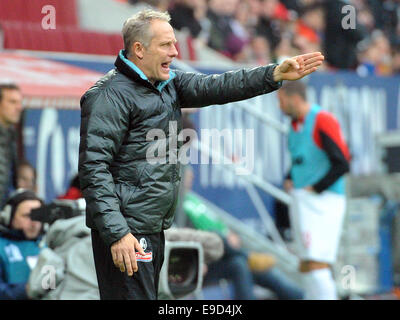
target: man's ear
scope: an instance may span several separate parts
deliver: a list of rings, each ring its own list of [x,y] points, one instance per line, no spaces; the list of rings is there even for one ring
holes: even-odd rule
[[[139,42],[134,42],[132,46],[132,51],[131,51],[135,57],[136,56],[139,59],[143,59],[144,51],[144,46]]]

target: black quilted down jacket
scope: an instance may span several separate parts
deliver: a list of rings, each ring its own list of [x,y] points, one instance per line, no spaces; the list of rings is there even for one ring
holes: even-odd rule
[[[180,180],[179,165],[169,160],[169,137],[181,131],[181,108],[203,107],[209,105],[222,104],[249,98],[276,90],[282,84],[273,81],[273,70],[276,65],[229,72],[219,75],[206,75],[176,71],[170,73],[170,79],[153,85],[139,69],[125,57],[125,53],[122,49],[115,62],[115,69],[111,70],[81,97],[81,126],[79,154],[79,174],[82,191],[86,201],[86,222],[88,227],[97,230],[108,245],[120,239],[129,232],[146,234],[157,233],[171,226],[176,206]],[[152,150],[160,140],[150,139],[147,135],[151,129],[160,129],[165,133],[166,163],[155,163],[151,159]],[[171,129],[170,121],[175,121],[177,131]],[[181,143],[171,148],[179,150]]]

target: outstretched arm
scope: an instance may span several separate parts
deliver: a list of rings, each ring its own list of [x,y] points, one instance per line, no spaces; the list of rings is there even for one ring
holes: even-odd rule
[[[211,105],[224,104],[247,99],[274,91],[280,87],[281,83],[273,80],[273,74],[274,70],[277,66],[275,63],[270,65],[248,69],[245,68],[220,74],[207,75],[197,73],[176,71],[177,76],[174,81],[178,95],[179,100],[182,108],[197,108]]]
[[[280,88],[282,80],[297,80],[316,71],[324,59],[323,55],[319,52],[316,52],[297,56],[287,59],[279,65],[275,64],[249,69],[243,69],[227,72],[217,75],[208,75],[176,71],[177,76],[174,81],[176,86],[181,106],[184,108],[196,108],[211,105],[228,103],[247,99],[274,91]]]

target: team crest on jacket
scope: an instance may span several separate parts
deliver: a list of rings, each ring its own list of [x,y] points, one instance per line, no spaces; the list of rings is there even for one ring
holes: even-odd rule
[[[145,238],[141,238],[139,242],[139,243],[143,250],[146,250],[147,246],[147,242]]]

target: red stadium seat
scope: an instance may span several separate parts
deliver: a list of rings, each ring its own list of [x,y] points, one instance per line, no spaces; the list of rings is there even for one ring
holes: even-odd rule
[[[0,25],[3,31],[3,48],[8,49],[18,49],[48,51],[84,53],[91,54],[116,55],[123,46],[123,40],[120,33],[105,33],[88,31],[79,29],[77,15],[77,9],[76,0],[0,0]],[[193,44],[193,40],[189,35],[181,34],[177,47],[179,54],[179,58],[187,60],[196,60],[196,53]],[[56,11],[56,29],[43,29],[42,24],[42,20],[45,15],[41,12],[44,5],[51,5],[55,7]]]
[[[2,21],[0,25],[3,31],[3,37],[4,41],[3,46],[6,49],[18,49],[48,51],[71,52],[93,54],[116,55],[123,46],[122,38],[120,34],[110,34],[80,30],[74,27],[58,27],[54,30],[44,30],[40,24],[36,24],[16,22],[6,22]]]
[[[17,23],[6,23],[2,22],[1,25],[3,32],[3,36],[4,42],[3,47],[6,48],[22,48],[24,41],[28,47],[29,45],[28,37],[24,34],[24,30],[19,26],[21,24]]]
[[[78,27],[77,9],[76,0],[0,0],[0,21],[15,21],[29,23],[41,23],[46,14],[46,13],[42,14],[42,8],[47,5],[51,5],[55,8],[56,16],[56,26],[71,26]]]
[[[0,24],[3,31],[3,48],[8,49],[18,49],[48,51],[84,53],[91,54],[116,55],[123,46],[123,40],[120,33],[106,33],[87,31],[79,29],[78,25],[76,0],[0,0]],[[177,48],[179,53],[178,58],[186,60],[196,60],[196,54],[192,38],[188,35],[180,34]],[[40,12],[45,5],[51,5],[55,7],[56,11],[56,29],[43,29],[42,24],[42,20],[45,15]]]
[[[124,46],[123,39],[121,34],[111,34],[109,37],[111,44],[111,52],[108,54],[112,55],[116,55],[120,52],[118,51],[124,48]]]

